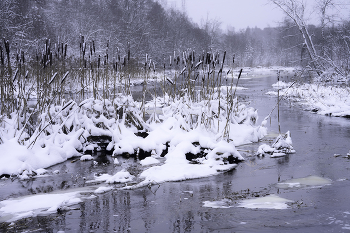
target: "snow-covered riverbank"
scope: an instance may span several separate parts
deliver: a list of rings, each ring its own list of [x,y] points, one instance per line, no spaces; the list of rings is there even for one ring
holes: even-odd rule
[[[71,101],[60,106],[51,106],[50,115],[42,114],[42,123],[31,136],[22,131],[16,130],[16,123],[18,119],[17,115],[2,120],[1,135],[2,143],[0,147],[1,152],[0,159],[0,174],[17,175],[22,179],[26,179],[39,173],[38,169],[46,168],[55,164],[63,162],[70,158],[82,156],[86,151],[92,151],[99,148],[98,142],[93,142],[94,138],[107,137],[107,149],[117,158],[122,155],[134,156],[140,156],[141,151],[157,158],[165,156],[166,160],[164,164],[149,169],[141,174],[146,183],[180,180],[203,177],[234,168],[236,161],[245,160],[235,148],[235,146],[258,141],[266,134],[267,130],[264,126],[255,125],[258,117],[257,112],[252,108],[239,103],[234,98],[230,104],[225,98],[226,94],[222,90],[220,98],[216,92],[211,99],[195,102],[186,97],[173,100],[160,98],[148,104],[161,109],[161,115],[153,111],[147,123],[141,117],[143,113],[139,109],[140,103],[133,100],[131,96],[127,97],[121,96],[113,101],[88,99],[79,104]],[[145,138],[138,135],[139,132],[144,132]],[[170,166],[173,172],[169,171]],[[86,156],[81,159],[86,160]]]
[[[315,84],[300,84],[296,83],[292,85],[292,82],[288,83],[280,81],[272,86],[277,89],[278,87],[280,90],[280,98],[290,98],[295,101],[299,102],[305,109],[316,113],[321,115],[341,117],[350,117],[350,88],[347,86],[339,86],[320,84],[319,83]],[[272,91],[267,94],[277,95],[277,91]]]

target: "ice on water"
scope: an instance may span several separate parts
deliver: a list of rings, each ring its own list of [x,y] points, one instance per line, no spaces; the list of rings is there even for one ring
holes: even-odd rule
[[[283,198],[280,197],[276,195],[272,194],[267,196],[258,198],[245,200],[241,201],[238,207],[241,207],[251,209],[286,209],[290,207],[287,203],[293,202],[293,201]]]
[[[318,187],[322,186],[329,185],[333,182],[332,181],[328,179],[316,176],[308,176],[308,177],[293,179],[287,180],[283,182],[278,183],[277,186],[279,188],[287,189],[288,188],[295,188],[314,187]]]

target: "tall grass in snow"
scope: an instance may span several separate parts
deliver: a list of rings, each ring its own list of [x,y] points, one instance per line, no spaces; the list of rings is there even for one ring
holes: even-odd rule
[[[106,108],[107,102],[114,104],[115,117],[122,121],[128,119],[129,124],[135,125],[139,130],[146,130],[144,125],[153,121],[159,122],[157,108],[171,107],[174,114],[182,112],[188,128],[192,128],[201,125],[220,134],[222,138],[229,140],[230,124],[243,122],[239,115],[240,111],[236,95],[232,70],[232,82],[227,86],[229,71],[225,72],[226,51],[220,60],[220,53],[204,52],[198,54],[192,50],[187,50],[180,53],[176,52],[170,57],[168,66],[164,55],[162,65],[158,66],[152,58],[146,54],[143,61],[139,61],[133,54],[128,43],[124,54],[117,48],[113,50],[107,41],[105,48],[97,51],[94,40],[88,41],[81,35],[79,47],[79,56],[75,58],[67,56],[68,45],[62,42],[54,44],[47,38],[37,50],[35,56],[26,58],[25,53],[18,47],[15,55],[16,61],[11,60],[10,42],[4,41],[0,48],[1,115],[8,118],[16,117],[16,129],[19,133],[19,140],[30,140],[31,147],[41,134],[51,134],[48,128],[57,123],[57,114],[61,114],[58,109],[64,110],[73,106],[81,108],[80,104],[89,99],[102,101],[102,108]],[[132,96],[132,82],[137,79],[142,80],[141,101],[135,105],[140,109],[138,113],[129,110],[127,105],[119,106],[114,100],[123,96]],[[236,87],[241,74],[241,70],[237,80]],[[226,79],[226,88],[222,86]],[[70,131],[64,128],[63,132]],[[200,105],[201,110],[197,111]]]

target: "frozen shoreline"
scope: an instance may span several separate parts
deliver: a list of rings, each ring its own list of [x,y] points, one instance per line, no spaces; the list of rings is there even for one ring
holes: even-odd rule
[[[280,90],[280,98],[289,98],[297,102],[301,105],[305,107],[306,110],[311,111],[318,114],[328,116],[343,117],[350,118],[350,87],[344,86],[344,87],[324,85],[325,84],[299,84],[295,83],[293,86],[291,82],[288,83],[280,81],[280,82],[274,84],[273,87]],[[271,91],[266,94],[277,95],[277,91]]]

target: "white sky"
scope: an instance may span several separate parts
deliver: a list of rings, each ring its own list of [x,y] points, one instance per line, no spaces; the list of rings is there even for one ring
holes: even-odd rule
[[[255,27],[264,28],[269,26],[273,27],[283,20],[284,16],[280,9],[277,8],[267,0],[185,0],[186,10],[189,17],[200,26],[207,18],[212,19],[216,19],[222,23],[221,27],[224,31],[229,27],[234,27],[236,31],[238,31],[247,27]],[[182,4],[183,0],[157,0],[167,4],[167,7],[173,7],[182,10]],[[313,8],[314,0],[307,0],[308,7],[312,12]],[[318,20],[314,19],[310,22],[318,25]]]
[[[208,18],[211,19],[216,19],[222,23],[221,27],[224,31],[229,27],[234,27],[236,31],[248,27],[254,27],[256,26],[262,28],[270,26],[276,26],[278,22],[282,20],[284,16],[283,13],[274,6],[270,4],[267,4],[267,0],[185,0],[186,10],[187,14],[193,21],[199,25]],[[182,10],[182,0],[167,0],[167,6],[173,7]]]

